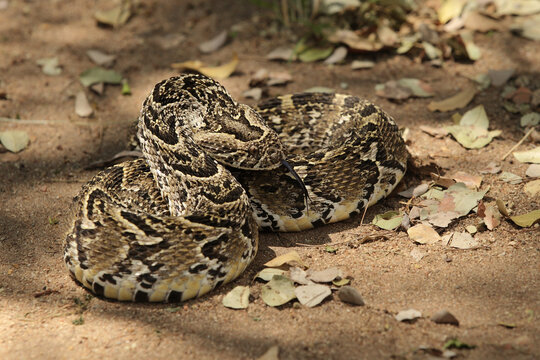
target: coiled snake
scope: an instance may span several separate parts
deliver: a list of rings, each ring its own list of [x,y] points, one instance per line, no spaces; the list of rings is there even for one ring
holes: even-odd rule
[[[276,231],[298,231],[348,218],[390,193],[405,173],[407,154],[404,143],[393,120],[377,106],[353,96],[333,94],[307,93],[283,96],[268,100],[254,109],[235,102],[220,84],[202,75],[186,74],[159,82],[144,102],[138,124],[138,137],[144,157],[107,168],[96,175],[75,198],[74,222],[64,244],[64,260],[72,276],[84,286],[99,295],[117,300],[178,302],[204,294],[217,286],[235,279],[255,257],[258,246],[258,228]],[[285,158],[293,171],[282,164]]]

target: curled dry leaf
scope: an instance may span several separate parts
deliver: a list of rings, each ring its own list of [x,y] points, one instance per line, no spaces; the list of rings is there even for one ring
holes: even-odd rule
[[[329,287],[324,285],[316,284],[310,284],[297,287],[294,292],[295,292],[296,297],[302,305],[309,307],[313,307],[319,304],[326,298],[331,295],[331,291]]]
[[[226,294],[222,301],[223,305],[226,307],[234,309],[244,309],[248,307],[249,303],[250,289],[246,286],[237,286],[230,291],[230,292]]]
[[[418,197],[422,195],[427,192],[429,188],[429,184],[425,183],[415,186],[411,187],[404,191],[397,193],[401,196],[406,197],[404,198]]]
[[[524,214],[515,216],[511,216],[510,219],[517,225],[521,227],[529,227],[540,220],[540,209]]]
[[[425,224],[418,224],[406,230],[410,239],[417,243],[422,244],[433,244],[440,241],[441,239],[440,235],[430,226]]]
[[[482,201],[478,206],[477,214],[484,222],[488,230],[492,230],[500,224],[501,213],[500,213],[496,204],[490,204],[486,205]]]
[[[473,99],[477,92],[476,86],[471,84],[461,91],[455,95],[451,97],[441,101],[433,101],[428,104],[428,109],[431,111],[439,111],[444,112],[459,109],[464,107],[468,105]]]
[[[203,53],[211,53],[216,51],[220,48],[226,43],[227,39],[227,31],[224,30],[212,39],[208,41],[201,43],[198,47],[199,51]]]
[[[335,49],[333,53],[329,57],[325,59],[324,63],[327,64],[334,64],[342,62],[346,57],[348,52],[346,47],[342,46],[340,46]]]
[[[467,1],[468,0],[446,0],[439,8],[437,12],[438,18],[440,23],[443,24],[454,18],[459,17]]]
[[[90,59],[93,62],[97,65],[101,66],[108,67],[112,66],[116,58],[116,56],[107,54],[98,50],[91,49],[86,52],[87,55]]]
[[[279,267],[285,264],[289,265],[290,266],[294,266],[299,265],[303,267],[306,267],[299,255],[296,251],[293,251],[277,257],[271,260],[264,264],[264,266],[269,267]]]
[[[218,80],[228,78],[236,70],[239,60],[237,54],[235,53],[231,61],[220,66],[213,67],[207,66],[202,62],[198,60],[182,62],[183,63],[175,63],[171,64],[172,69],[185,70],[190,70],[198,72],[202,74]]]

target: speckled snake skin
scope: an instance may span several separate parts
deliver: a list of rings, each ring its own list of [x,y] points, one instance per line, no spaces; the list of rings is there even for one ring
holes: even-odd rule
[[[64,243],[64,260],[71,275],[86,288],[101,296],[124,301],[178,302],[205,294],[220,284],[228,282],[240,275],[257,253],[259,228],[275,231],[298,231],[349,218],[390,193],[405,173],[407,154],[404,143],[392,118],[370,102],[348,95],[311,93],[288,95],[268,100],[255,108],[235,102],[220,84],[202,75],[185,74],[158,83],[144,102],[138,125],[138,138],[144,158],[125,162],[101,171],[81,190],[74,202],[74,221]],[[294,171],[284,166],[282,160],[286,161]]]

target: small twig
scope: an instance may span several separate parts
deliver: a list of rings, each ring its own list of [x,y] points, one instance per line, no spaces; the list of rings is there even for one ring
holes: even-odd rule
[[[363,225],[363,223],[367,210],[368,207],[366,203],[366,206],[364,207],[364,211],[362,216],[360,225]]]
[[[535,127],[531,127],[527,133],[505,154],[501,159],[501,161],[504,161],[508,155],[509,155],[526,140],[527,137],[533,132],[534,128]]]

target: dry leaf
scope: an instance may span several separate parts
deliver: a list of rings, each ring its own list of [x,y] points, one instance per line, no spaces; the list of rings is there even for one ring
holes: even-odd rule
[[[440,236],[431,226],[424,224],[418,224],[406,230],[410,239],[420,244],[433,244],[441,240]]]
[[[275,275],[267,284],[263,285],[261,292],[261,297],[266,304],[273,307],[279,306],[284,304],[296,298],[294,285],[292,281],[288,278],[284,276]]]
[[[227,31],[224,30],[211,40],[201,43],[198,47],[199,51],[203,53],[210,53],[214,52],[220,48],[226,43],[227,39]]]
[[[237,286],[230,291],[230,292],[226,294],[222,301],[223,305],[226,307],[234,309],[244,309],[248,307],[249,303],[250,289],[246,286]]]
[[[523,179],[522,178],[522,177],[513,173],[509,172],[502,172],[499,176],[500,179],[505,182],[515,185],[521,183]]]
[[[279,267],[285,264],[289,265],[290,266],[301,265],[302,267],[306,267],[299,255],[296,251],[293,251],[277,257],[271,260],[264,264],[264,266],[269,267]]]
[[[366,38],[362,38],[353,31],[349,30],[338,30],[328,37],[328,41],[335,43],[343,43],[347,45],[350,49],[360,51],[378,51],[383,48],[383,44],[378,41]]]
[[[516,159],[521,162],[527,163],[531,163],[540,164],[540,147],[537,147],[527,151],[515,152],[513,154]]]
[[[15,153],[19,152],[27,147],[29,143],[29,138],[28,134],[24,131],[12,130],[7,130],[9,131],[0,132],[0,143],[9,151]]]
[[[439,128],[431,127],[432,126],[421,125],[420,127],[419,125],[419,129],[428,134],[434,137],[438,138],[442,138],[449,134],[447,130],[443,128]]]
[[[503,69],[499,70],[490,70],[488,71],[488,75],[491,79],[491,81],[492,85],[498,87],[503,85],[511,78],[515,71],[514,69]]]
[[[80,91],[76,94],[75,105],[75,110],[76,114],[80,117],[88,117],[92,115],[93,111],[93,110],[88,101],[86,95],[84,91]]]
[[[524,187],[524,191],[529,195],[534,197],[540,194],[540,180],[535,180],[527,183]]]
[[[264,91],[260,88],[255,87],[255,88],[250,89],[243,92],[242,95],[246,98],[251,98],[257,101],[258,101],[261,99],[263,92]]]
[[[302,305],[309,307],[313,307],[319,304],[327,297],[331,295],[331,291],[329,287],[324,285],[316,284],[306,285],[300,286],[295,289],[295,293],[296,297]]]
[[[341,47],[336,48],[333,53],[329,57],[325,59],[324,63],[327,64],[334,64],[342,62],[346,57],[348,52],[346,47],[342,46],[339,46]]]
[[[304,285],[312,284],[313,282],[312,281],[307,279],[307,272],[302,269],[298,267],[291,267],[289,270],[289,275],[291,280],[299,284]]]
[[[474,248],[478,246],[478,241],[472,237],[472,235],[466,232],[455,232],[453,235],[449,245],[452,247],[462,249],[469,249]]]
[[[116,56],[114,55],[110,55],[102,52],[98,50],[93,50],[91,49],[86,52],[87,56],[89,57],[91,61],[98,65],[106,67],[108,67],[112,66],[116,58]]]
[[[476,176],[468,174],[462,171],[457,171],[452,177],[456,182],[461,182],[463,183],[469,188],[475,189],[479,188],[482,182],[482,177],[480,176]]]
[[[268,282],[272,279],[274,275],[286,275],[287,271],[285,270],[280,269],[276,268],[266,268],[262,270],[256,275],[256,278],[258,278]]]
[[[439,21],[442,24],[444,24],[450,20],[459,16],[461,13],[467,1],[468,0],[445,0],[443,4],[439,8],[437,12]]]
[[[333,267],[332,268],[328,268],[323,270],[318,271],[308,270],[307,273],[307,279],[316,282],[320,282],[324,283],[331,282],[335,279],[339,277],[343,277],[343,273],[342,272],[339,268]]]
[[[185,70],[190,70],[195,71],[207,76],[218,80],[227,78],[235,71],[239,61],[237,54],[234,54],[232,60],[229,62],[220,66],[212,67],[206,66],[205,64],[198,60],[182,62],[183,63],[175,63],[171,64],[172,69]]]
[[[515,224],[521,227],[529,227],[540,220],[540,210],[535,210],[533,211],[522,215],[512,216],[510,218]]]
[[[428,104],[428,109],[431,111],[439,111],[444,112],[462,108],[468,105],[473,99],[477,92],[476,86],[470,85],[455,95],[451,97],[441,101],[433,101]]]
[[[295,55],[294,49],[288,48],[279,47],[269,53],[266,57],[269,60],[275,60],[292,61],[296,60],[296,53]]]
[[[102,10],[94,12],[94,16],[98,23],[115,27],[118,27],[125,24],[131,16],[131,1],[121,1],[121,4],[109,10]]]

